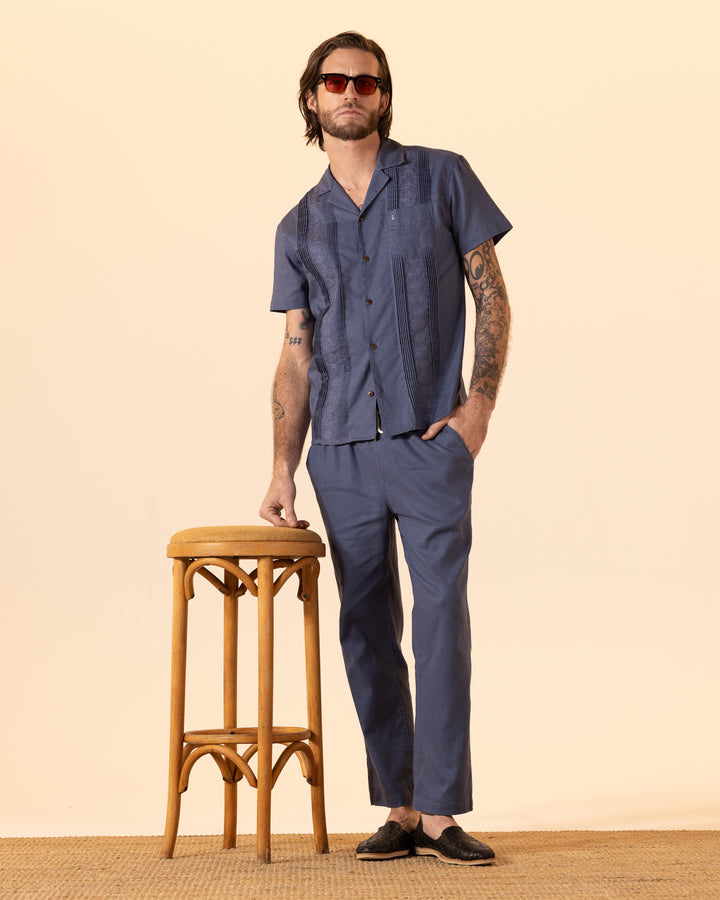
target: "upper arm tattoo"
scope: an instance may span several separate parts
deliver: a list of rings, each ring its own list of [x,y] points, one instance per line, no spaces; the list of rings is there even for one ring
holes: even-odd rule
[[[510,313],[505,287],[491,239],[467,254],[463,260],[464,270],[476,305],[475,358],[469,390],[477,392],[495,401],[505,363],[509,333]]]
[[[309,309],[301,309],[302,320],[297,323],[297,326],[301,332],[307,332],[314,323],[314,318]],[[289,326],[286,323],[285,340],[290,346],[303,344],[303,336],[300,334],[291,334]]]

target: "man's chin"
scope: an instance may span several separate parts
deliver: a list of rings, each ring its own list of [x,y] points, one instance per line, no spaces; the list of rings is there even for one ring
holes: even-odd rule
[[[358,123],[349,123],[341,127],[336,127],[326,133],[342,141],[359,141],[364,139],[374,133],[375,129],[369,129],[364,124]]]
[[[361,141],[378,131],[379,120],[372,116],[368,118],[361,115],[356,116],[346,116],[350,121],[341,120],[326,121],[320,120],[321,127],[327,135],[343,141]]]

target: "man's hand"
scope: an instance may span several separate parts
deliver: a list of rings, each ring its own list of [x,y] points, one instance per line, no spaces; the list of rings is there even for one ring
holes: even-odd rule
[[[432,440],[444,427],[449,426],[459,434],[473,458],[476,459],[481,449],[487,434],[491,409],[484,410],[481,405],[477,409],[473,408],[474,404],[470,400],[464,404],[456,406],[450,415],[443,418],[432,424],[422,436],[422,440]]]
[[[295,513],[294,506],[296,491],[294,480],[291,476],[275,476],[272,480],[268,491],[260,507],[259,515],[275,526],[307,529],[309,525],[308,520],[298,520]],[[280,514],[283,509],[286,515],[284,520]]]

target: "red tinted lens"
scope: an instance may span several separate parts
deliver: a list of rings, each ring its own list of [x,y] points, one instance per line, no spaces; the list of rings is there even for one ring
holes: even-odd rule
[[[364,95],[370,95],[375,92],[377,85],[375,78],[368,76],[360,76],[355,79],[355,85],[357,93]]]
[[[339,75],[327,75],[324,79],[325,86],[328,91],[336,93],[343,93],[346,87],[348,82],[347,76]]]

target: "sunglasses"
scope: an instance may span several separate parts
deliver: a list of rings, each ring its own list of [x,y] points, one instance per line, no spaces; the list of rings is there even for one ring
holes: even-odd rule
[[[319,76],[328,91],[332,93],[344,93],[347,87],[348,82],[352,81],[356,92],[360,95],[373,95],[382,82],[382,78],[366,75],[360,75],[352,77],[342,74],[332,73],[330,74],[323,74]]]

